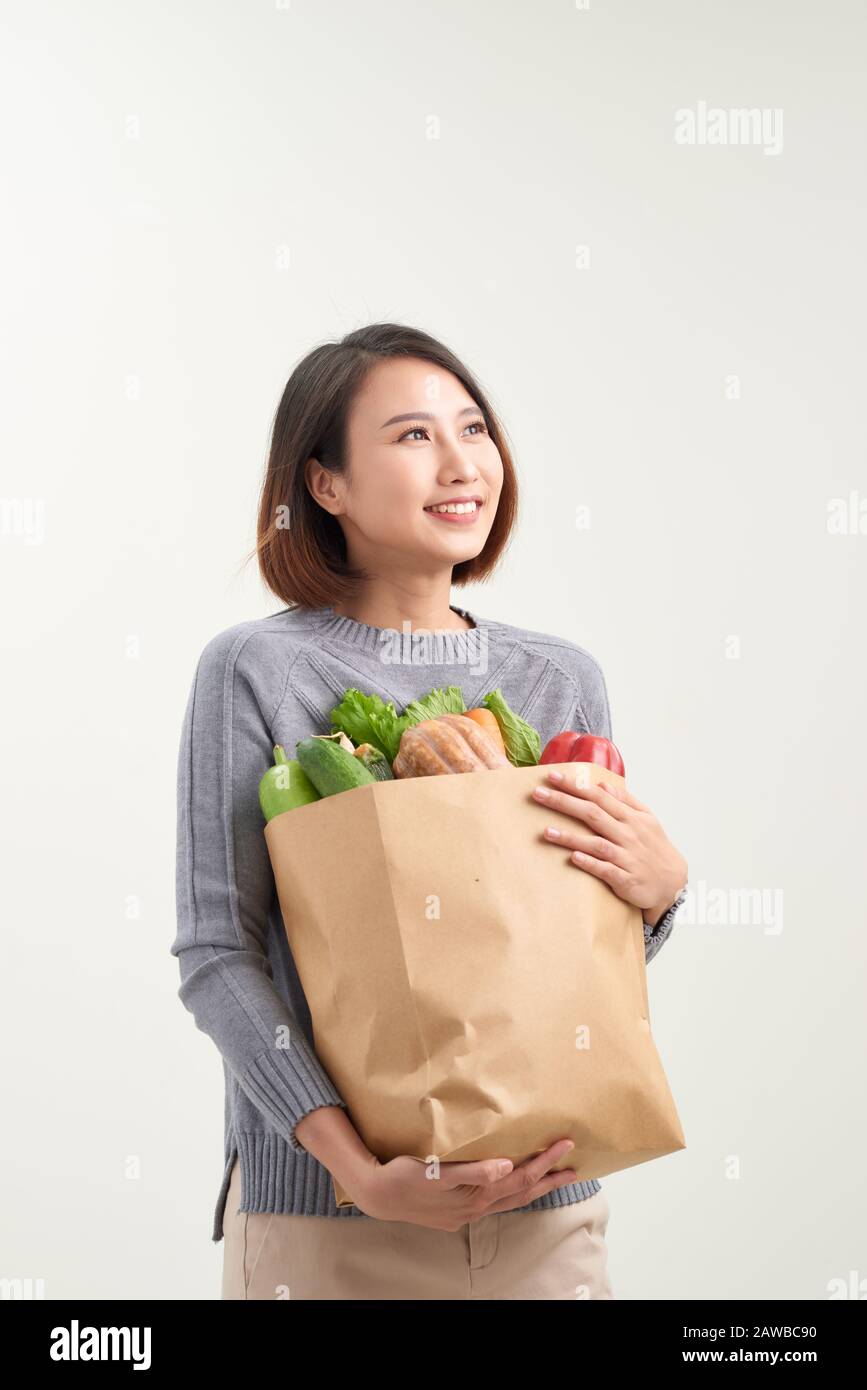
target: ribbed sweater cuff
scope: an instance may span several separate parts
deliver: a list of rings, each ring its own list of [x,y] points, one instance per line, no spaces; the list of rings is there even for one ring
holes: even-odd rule
[[[300,1029],[295,1028],[289,1048],[273,1047],[262,1052],[249,1064],[241,1083],[270,1120],[272,1126],[286,1141],[296,1153],[305,1154],[306,1150],[294,1135],[295,1127],[306,1115],[323,1106],[346,1106]]]
[[[649,963],[670,935],[674,925],[677,912],[687,897],[689,884],[687,883],[674,901],[654,927],[644,923],[645,956],[645,964]]]

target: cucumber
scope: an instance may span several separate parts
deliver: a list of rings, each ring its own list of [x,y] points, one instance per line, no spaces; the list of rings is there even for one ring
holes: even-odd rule
[[[362,761],[331,740],[313,736],[299,741],[296,745],[297,760],[319,794],[323,797],[377,781]]]
[[[353,756],[363,763],[377,781],[393,780],[393,772],[387,757],[380,749],[368,743],[364,743],[356,749]]]

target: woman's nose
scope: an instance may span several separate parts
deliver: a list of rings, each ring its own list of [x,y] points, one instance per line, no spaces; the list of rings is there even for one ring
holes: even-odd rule
[[[445,445],[441,456],[440,467],[442,478],[452,481],[459,480],[473,481],[478,478],[478,470],[473,461],[462,451],[458,445]]]

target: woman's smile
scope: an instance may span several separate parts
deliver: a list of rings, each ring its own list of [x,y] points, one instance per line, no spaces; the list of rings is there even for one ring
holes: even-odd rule
[[[459,525],[468,525],[476,522],[484,504],[481,498],[474,497],[463,500],[451,500],[445,503],[434,504],[424,508],[425,512],[436,519]]]

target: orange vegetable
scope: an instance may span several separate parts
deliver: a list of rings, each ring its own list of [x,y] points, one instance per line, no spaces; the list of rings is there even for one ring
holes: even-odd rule
[[[505,754],[506,750],[499,724],[493,712],[485,707],[478,707],[466,712],[466,717],[477,722],[494,741],[499,749]]]

